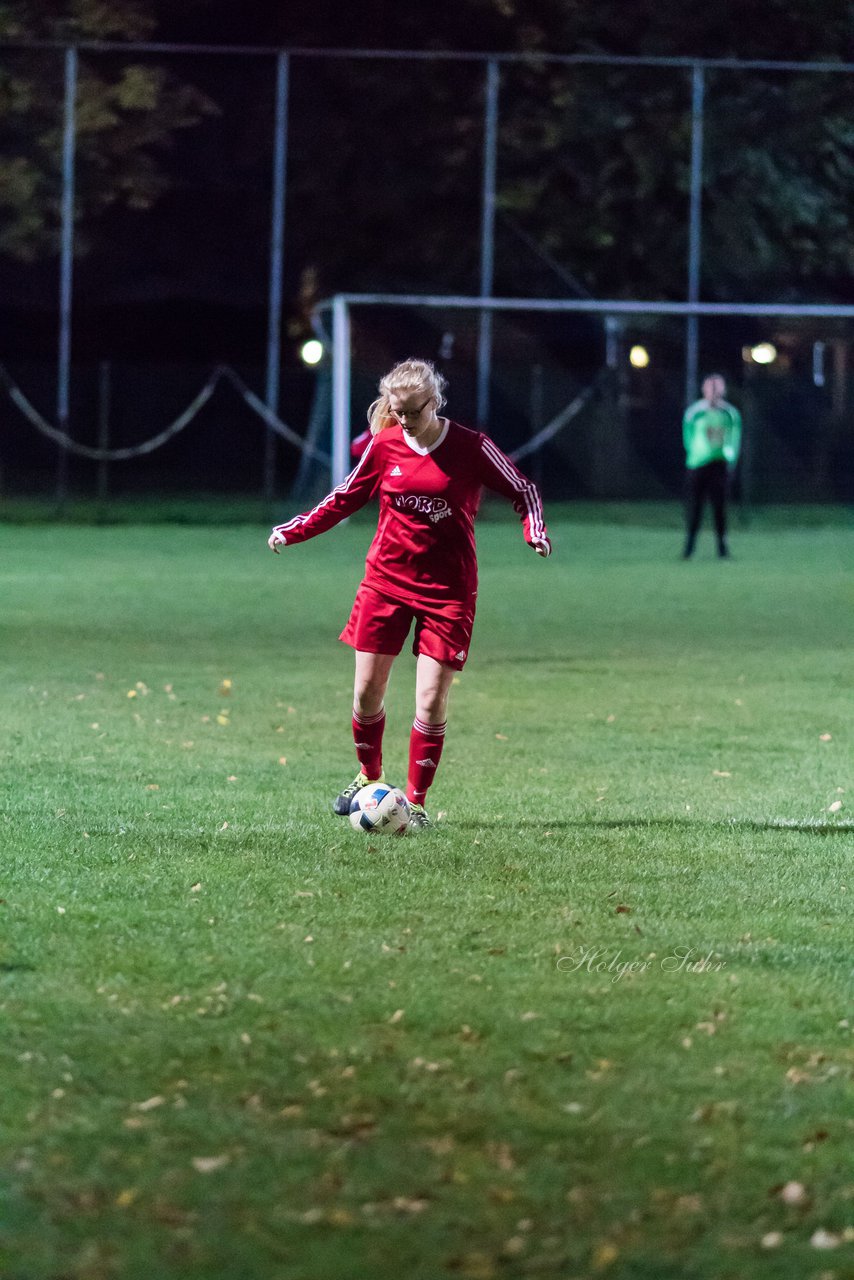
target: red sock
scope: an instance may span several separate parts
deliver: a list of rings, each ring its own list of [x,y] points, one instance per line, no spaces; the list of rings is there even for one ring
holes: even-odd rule
[[[357,757],[362,773],[370,780],[378,779],[382,772],[382,743],[385,724],[385,710],[384,709],[372,716],[365,716],[353,710],[352,727]]]
[[[406,794],[409,801],[423,805],[428,790],[434,779],[443,749],[446,726],[446,721],[439,724],[429,724],[416,717],[410,734],[409,767]]]

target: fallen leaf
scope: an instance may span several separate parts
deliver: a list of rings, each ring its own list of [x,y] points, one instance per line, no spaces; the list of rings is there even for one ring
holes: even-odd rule
[[[494,1265],[489,1255],[479,1251],[473,1251],[448,1261],[448,1266],[467,1280],[492,1280],[496,1273]]]
[[[617,1259],[619,1252],[615,1245],[609,1242],[603,1242],[597,1246],[593,1253],[592,1262],[593,1270],[600,1271],[606,1269]]]
[[[501,1171],[510,1172],[516,1168],[516,1162],[513,1156],[512,1150],[507,1142],[491,1142],[486,1145],[486,1152],[495,1163]]]
[[[520,1236],[514,1236],[505,1241],[502,1247],[501,1252],[503,1257],[511,1258],[519,1256],[524,1250],[526,1246],[526,1242],[524,1238]]]
[[[160,1095],[156,1095],[148,1099],[139,1103],[135,1104],[135,1109],[142,1112],[146,1112],[152,1110],[165,1104],[166,1098]]]
[[[819,735],[819,740],[823,742],[828,742],[832,740],[832,735],[826,732]]]
[[[827,1231],[823,1228],[818,1228],[813,1234],[810,1239],[810,1243],[814,1248],[823,1250],[836,1248],[841,1242],[841,1235]]]
[[[199,1172],[205,1174],[217,1171],[225,1167],[230,1161],[230,1156],[226,1154],[210,1157],[194,1157],[191,1162],[193,1167]]]
[[[808,1194],[804,1185],[797,1181],[789,1181],[783,1185],[778,1194],[780,1199],[786,1204],[792,1206],[803,1205],[808,1199]]]
[[[842,807],[842,800],[835,800],[828,806],[827,813],[836,813],[840,811]]]
[[[404,1017],[404,1009],[398,1009],[389,1017],[388,1022],[393,1025],[398,1024]]]
[[[422,1198],[415,1198],[402,1196],[398,1196],[393,1199],[392,1204],[394,1209],[399,1212],[410,1214],[419,1214],[429,1207],[429,1201]]]

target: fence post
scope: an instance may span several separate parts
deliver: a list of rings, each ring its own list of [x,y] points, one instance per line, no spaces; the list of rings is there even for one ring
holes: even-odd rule
[[[538,362],[533,364],[531,372],[530,399],[529,403],[530,431],[531,436],[535,435],[545,424],[544,403],[545,403],[544,366]],[[530,476],[540,490],[542,486],[542,448],[537,448],[534,453],[531,463]]]
[[[278,417],[280,380],[284,245],[288,113],[288,88],[289,56],[281,50],[277,56],[270,255],[267,353],[265,399],[266,407]],[[276,439],[273,429],[268,424],[265,436],[263,483],[263,497],[270,505],[274,498]]]
[[[111,401],[111,389],[110,366],[108,360],[99,363],[98,384],[98,449],[107,450],[109,445],[109,425]],[[107,512],[108,482],[108,472],[109,464],[107,459],[103,458],[98,461],[97,474],[97,496],[99,507],[99,519],[105,519]]]
[[[494,269],[494,235],[496,192],[496,169],[499,69],[496,59],[489,59],[487,67],[485,111],[481,247],[480,284],[480,296],[486,298],[492,296]],[[488,425],[493,317],[491,309],[482,309],[479,318],[477,387],[477,423],[482,429]]]
[[[57,427],[62,432],[68,435],[69,423],[72,288],[73,272],[73,243],[76,121],[75,116],[78,66],[76,46],[69,46],[65,52],[65,85],[62,148],[61,240],[59,306],[59,336],[57,382]],[[56,481],[56,497],[58,510],[63,510],[68,494],[68,449],[65,443],[59,445]]]
[[[702,191],[704,109],[704,72],[702,64],[695,62],[692,68],[691,149],[688,266],[687,299],[690,303],[699,302],[702,237],[701,211]],[[688,315],[686,323],[685,404],[692,402],[696,397],[698,373],[699,315]]]
[[[333,300],[333,390],[332,423],[332,487],[339,485],[349,472],[351,373],[351,340],[349,307],[345,296],[336,295]]]

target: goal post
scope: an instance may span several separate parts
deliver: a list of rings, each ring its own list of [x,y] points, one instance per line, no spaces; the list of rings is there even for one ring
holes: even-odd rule
[[[733,303],[642,301],[620,299],[598,300],[581,298],[563,299],[485,297],[461,295],[423,295],[379,293],[342,293],[318,305],[318,313],[332,312],[332,358],[333,382],[332,415],[332,487],[341,484],[351,468],[350,448],[351,430],[351,310],[356,307],[432,308],[449,310],[464,309],[474,312],[529,312],[576,313],[608,317],[625,316],[738,317],[854,319],[854,305],[765,303]]]

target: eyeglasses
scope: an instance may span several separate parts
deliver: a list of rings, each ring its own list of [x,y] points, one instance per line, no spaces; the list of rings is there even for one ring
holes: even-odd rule
[[[399,421],[417,419],[431,401],[433,397],[429,396],[417,410],[399,411],[389,410],[391,416]]]

